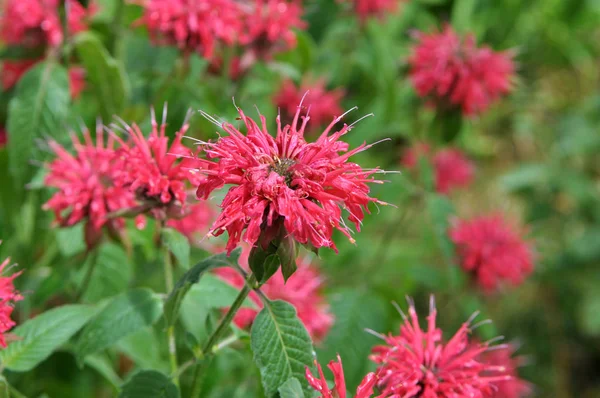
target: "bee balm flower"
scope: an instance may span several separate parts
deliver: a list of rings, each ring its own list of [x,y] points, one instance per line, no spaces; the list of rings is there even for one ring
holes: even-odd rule
[[[337,358],[337,362],[332,361],[327,365],[333,374],[334,380],[334,386],[330,390],[320,365],[315,360],[319,375],[318,379],[313,376],[308,367],[306,367],[305,376],[311,387],[320,393],[322,398],[346,398],[346,387],[341,358],[338,354]],[[375,373],[372,372],[367,374],[358,387],[354,398],[369,398],[373,393],[373,389],[377,381],[377,377]]]
[[[21,274],[21,272],[17,272],[8,277],[0,276],[0,346],[6,349],[7,345],[4,333],[10,330],[16,323],[11,319],[14,303],[23,299],[23,297],[16,290],[13,283],[14,279]],[[2,273],[10,261],[9,257],[0,264],[0,273]]]
[[[488,349],[488,344],[469,344],[468,335],[475,326],[470,325],[472,319],[465,322],[450,340],[444,342],[441,330],[436,327],[437,312],[432,296],[426,331],[421,329],[414,304],[410,302],[408,319],[401,311],[404,321],[398,336],[388,335],[385,339],[386,344],[374,348],[371,359],[380,366],[378,373],[379,379],[377,386],[382,396],[414,398],[419,397],[448,397],[473,398],[494,397],[495,387],[494,383],[509,379],[509,376],[502,374],[503,368],[477,361],[477,357]]]
[[[488,291],[496,289],[502,282],[507,281],[515,285],[520,285],[532,271],[534,266],[532,248],[509,226],[501,215],[494,215],[478,217],[468,221],[460,220],[452,227],[449,233],[451,239],[457,247],[461,264],[464,270],[473,274],[478,284]]]
[[[352,126],[344,125],[339,131],[331,133],[332,128],[342,117],[335,118],[315,142],[307,143],[303,136],[310,117],[304,117],[299,125],[301,103],[291,125],[282,126],[277,116],[277,134],[274,139],[268,132],[265,118],[261,115],[261,127],[239,109],[240,118],[248,130],[245,135],[230,123],[223,123],[222,127],[228,135],[221,137],[214,143],[207,143],[204,147],[208,160],[200,160],[202,166],[199,171],[207,176],[198,185],[197,194],[198,198],[207,198],[215,190],[227,184],[232,184],[221,205],[222,211],[212,228],[211,233],[215,236],[227,231],[229,235],[227,251],[231,252],[241,239],[253,246],[260,240],[264,250],[279,232],[282,226],[286,235],[303,244],[309,244],[316,248],[329,247],[336,249],[332,236],[334,229],[341,231],[352,241],[349,228],[342,218],[342,208],[349,213],[349,219],[358,229],[370,202],[386,204],[369,196],[369,183],[381,183],[372,176],[379,170],[366,170],[348,160],[351,156],[372,146],[364,144],[352,150],[340,138],[351,130]]]
[[[487,352],[482,355],[481,361],[504,369],[504,373],[510,376],[510,379],[496,383],[497,390],[494,395],[494,398],[522,398],[530,395],[532,390],[531,384],[519,378],[517,368],[525,363],[522,357],[513,357],[516,348],[511,344],[504,348]]]

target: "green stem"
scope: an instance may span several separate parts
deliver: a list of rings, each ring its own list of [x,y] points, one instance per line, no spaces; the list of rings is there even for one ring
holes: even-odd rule
[[[75,299],[76,302],[80,300],[86,291],[90,283],[91,279],[97,263],[98,255],[99,250],[95,248],[88,254],[91,254],[90,260],[90,264],[87,270],[83,281],[79,290],[76,294]]]
[[[196,367],[194,374],[193,385],[191,397],[200,397],[202,386],[203,377],[214,355],[217,342],[228,328],[237,312],[246,298],[257,282],[253,274],[249,275],[244,286],[229,309],[225,316],[210,337],[202,349],[203,357],[201,361]]]
[[[167,327],[167,339],[170,365],[172,375],[177,373],[178,365],[174,324]],[[162,237],[159,237],[159,245],[164,248],[164,273],[167,295],[173,290],[174,283],[173,280],[173,272],[172,267],[171,254],[168,248],[162,244]],[[179,388],[179,379],[176,375],[174,378],[174,382]]]

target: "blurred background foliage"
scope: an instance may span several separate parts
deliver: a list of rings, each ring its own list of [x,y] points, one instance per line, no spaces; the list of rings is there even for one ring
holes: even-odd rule
[[[402,150],[421,139],[444,145],[450,136],[477,163],[476,184],[449,197],[436,194],[431,183],[431,166],[424,163],[418,177],[410,173],[386,175],[391,183],[374,187],[374,195],[398,207],[386,207],[366,218],[356,246],[339,236],[339,254],[322,249],[319,262],[326,279],[326,292],[337,321],[325,341],[317,345],[318,358],[324,364],[339,352],[344,360],[349,391],[353,390],[367,370],[370,348],[378,339],[364,332],[365,327],[384,333],[397,330],[401,318],[390,303],[411,295],[424,312],[430,292],[436,295],[441,325],[453,331],[476,309],[495,322],[476,331],[482,341],[501,334],[520,343],[519,353],[530,360],[520,371],[542,397],[600,397],[600,103],[600,2],[593,0],[412,0],[402,3],[399,12],[361,23],[346,6],[332,0],[306,0],[304,17],[310,28],[298,34],[297,48],[277,55],[272,63],[256,63],[242,78],[232,80],[225,73],[211,74],[207,61],[194,54],[184,59],[175,47],[153,47],[144,28],[131,26],[141,14],[140,7],[117,0],[100,0],[90,30],[69,40],[62,57],[54,56],[29,71],[14,89],[0,93],[0,125],[8,125],[8,145],[0,154],[0,259],[10,256],[25,272],[17,282],[26,299],[18,305],[17,324],[38,313],[66,302],[85,273],[81,228],[52,229],[52,216],[40,209],[50,193],[42,189],[43,171],[39,164],[49,158],[43,141],[50,137],[68,143],[69,130],[83,123],[92,128],[99,116],[108,123],[114,114],[149,127],[150,106],[160,109],[167,102],[170,134],[179,128],[188,109],[201,110],[231,121],[237,116],[231,99],[250,113],[254,104],[273,126],[277,110],[272,101],[284,78],[299,82],[305,76],[324,77],[330,88],[344,88],[343,107],[360,107],[348,116],[350,121],[371,112],[376,115],[361,121],[347,138],[351,145],[392,138],[357,156],[358,164],[399,171]],[[515,49],[518,74],[515,91],[477,119],[440,119],[416,95],[407,77],[407,58],[414,42],[410,32],[435,30],[448,22],[459,32],[474,32],[478,41],[498,50]],[[160,323],[120,341],[105,354],[89,356],[81,371],[68,343],[29,373],[6,372],[7,379],[27,396],[65,397],[110,396],[134,368],[168,369],[164,344],[157,339],[164,326]],[[445,233],[452,219],[501,210],[525,225],[536,246],[536,271],[522,286],[491,294],[480,293],[456,267],[454,250]],[[162,267],[152,244],[152,227],[140,232],[130,225],[132,253],[116,245],[105,245],[100,255],[102,262],[83,301],[98,302],[134,285],[163,289],[162,274],[150,271]],[[225,349],[211,368],[204,391],[212,397],[245,397],[257,395],[261,384],[249,350]],[[232,292],[200,285],[183,305],[182,321],[187,331],[177,340],[182,344],[206,333],[207,324],[199,313],[214,314],[214,304],[202,304],[202,289],[226,301]],[[87,87],[77,101],[69,100],[65,64],[77,60],[87,71]],[[205,139],[215,138],[215,126],[196,114],[191,121],[190,135]],[[208,255],[201,248],[191,248],[192,263]],[[9,60],[13,55],[6,46],[0,56]]]

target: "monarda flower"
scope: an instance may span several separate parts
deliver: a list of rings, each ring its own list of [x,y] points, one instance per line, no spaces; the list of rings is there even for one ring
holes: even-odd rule
[[[153,41],[158,44],[175,45],[182,50],[190,52],[196,52],[207,58],[211,58],[217,45],[222,42],[227,45],[233,45],[239,40],[244,24],[244,16],[238,3],[233,0],[140,0],[136,2],[144,8],[144,14],[135,24],[146,26]]]
[[[355,12],[364,23],[368,18],[375,17],[379,18],[383,17],[387,14],[396,11],[401,0],[351,0]]]
[[[7,346],[5,333],[11,329],[16,324],[11,318],[15,302],[22,300],[23,298],[16,290],[13,282],[15,278],[19,276],[22,272],[17,272],[8,277],[0,275],[0,346],[6,348]],[[11,259],[7,258],[0,265],[0,274],[3,274],[7,265],[8,265]]]
[[[348,219],[360,230],[360,224],[370,202],[387,204],[369,196],[369,183],[382,183],[373,177],[380,169],[364,169],[357,164],[347,161],[350,157],[371,147],[365,143],[350,151],[348,144],[339,139],[353,127],[345,125],[338,131],[331,133],[332,128],[344,115],[335,118],[315,142],[307,143],[304,138],[304,132],[310,117],[304,117],[299,125],[301,103],[291,124],[281,127],[281,119],[277,117],[277,135],[274,139],[268,132],[264,116],[260,115],[261,126],[238,109],[241,119],[247,130],[245,136],[232,124],[225,122],[222,127],[228,135],[220,138],[214,143],[206,143],[204,147],[208,160],[199,160],[200,166],[199,172],[207,176],[198,184],[197,197],[206,199],[215,190],[227,184],[232,185],[221,204],[222,211],[212,228],[211,234],[217,236],[227,231],[229,235],[226,250],[230,253],[242,239],[253,247],[261,239],[261,245],[264,251],[275,237],[282,233],[302,244],[309,244],[316,248],[329,247],[337,250],[332,238],[334,229],[341,231],[353,242],[351,231],[342,218],[342,208],[349,213]]]
[[[4,126],[0,125],[0,149],[2,149],[7,143],[7,134],[6,130]]]
[[[285,80],[279,91],[276,95],[274,101],[277,106],[283,113],[286,120],[291,120],[296,112],[299,104],[305,95],[304,103],[306,107],[306,114],[310,114],[311,123],[315,127],[324,125],[343,113],[340,103],[345,91],[338,89],[327,91],[324,80],[318,80],[313,83],[303,82],[299,87],[290,80]]]
[[[175,229],[187,237],[192,243],[200,233],[204,233],[209,227],[214,218],[215,213],[213,209],[208,205],[206,201],[197,201],[197,202],[187,207],[187,210],[181,218],[172,218],[167,221],[167,226]]]
[[[379,365],[377,387],[383,396],[414,398],[421,397],[441,397],[474,398],[493,397],[496,383],[510,378],[503,374],[503,369],[477,360],[479,356],[489,348],[488,343],[480,344],[469,344],[468,336],[477,325],[470,326],[475,315],[463,324],[450,340],[444,342],[441,330],[436,327],[437,310],[432,296],[430,304],[430,312],[427,318],[427,330],[422,330],[413,304],[410,300],[408,319],[401,310],[400,312],[404,320],[398,336],[390,335],[384,337],[386,344],[375,347],[370,358]]]
[[[296,308],[298,317],[302,321],[308,332],[315,341],[322,341],[333,323],[333,317],[321,291],[323,281],[316,268],[305,262],[299,260],[296,272],[285,282],[281,273],[277,273],[261,286],[261,290],[269,299],[274,300],[280,299],[288,302]],[[245,283],[244,278],[235,270],[231,268],[219,268],[215,272],[218,276],[237,288],[241,288]],[[241,328],[245,328],[251,325],[259,311],[251,308],[242,308],[235,314],[234,323]],[[255,292],[250,292],[250,298],[260,309],[263,305],[259,297]],[[244,266],[247,261],[248,250],[245,250],[241,262]]]
[[[447,194],[459,188],[463,188],[469,186],[473,180],[475,168],[473,164],[460,150],[453,148],[444,148],[439,150],[432,155],[430,148],[427,144],[419,143],[406,151],[402,159],[402,165],[408,169],[414,169],[418,164],[419,157],[424,157],[430,159],[434,168],[435,178],[435,186],[436,192],[443,194]]]
[[[126,188],[116,182],[119,174],[124,166],[122,157],[117,156],[114,137],[110,135],[105,145],[102,128],[98,128],[95,143],[90,136],[89,131],[85,130],[83,136],[85,141],[81,142],[74,134],[72,139],[75,152],[74,156],[56,141],[50,141],[49,146],[58,157],[48,165],[48,173],[44,181],[46,186],[58,189],[49,201],[43,205],[44,210],[53,210],[59,226],[71,226],[82,221],[86,221],[85,234],[88,245],[93,246],[99,239],[102,227],[108,223],[110,227],[118,229],[123,227],[123,219],[106,219],[107,214],[115,211],[132,207],[136,205],[134,195]]]
[[[531,384],[519,378],[517,368],[525,364],[524,357],[515,357],[513,356],[516,349],[514,345],[509,344],[504,349],[491,350],[484,353],[479,360],[494,366],[504,368],[503,373],[511,377],[507,380],[500,381],[496,383],[496,391],[493,398],[523,398],[529,396],[532,392]]]
[[[30,48],[46,45],[52,47],[60,45],[63,39],[63,31],[60,20],[59,11],[60,0],[6,0],[3,15],[0,19],[0,37],[5,44],[22,46]],[[87,29],[86,18],[94,9],[87,11],[77,0],[66,0],[68,28],[69,35],[73,35]]]
[[[272,54],[294,48],[296,44],[296,35],[293,29],[303,29],[307,26],[302,19],[303,9],[300,0],[253,0],[241,6],[245,13],[246,25],[240,43],[251,53],[246,55],[242,58],[251,57],[261,59],[269,59]]]
[[[347,394],[341,358],[338,354],[337,361],[330,361],[328,367],[332,372],[334,379],[334,386],[330,389],[323,373],[322,367],[315,361],[319,374],[319,378],[314,377],[308,367],[306,367],[305,376],[310,386],[321,394],[321,398],[346,398]],[[367,374],[358,387],[354,398],[369,398],[373,394],[373,390],[377,382],[377,375],[372,372]]]
[[[189,127],[187,118],[169,146],[169,139],[166,135],[166,106],[163,112],[163,120],[159,127],[153,109],[152,111],[150,135],[146,138],[137,124],[128,125],[123,121],[123,126],[131,138],[131,142],[121,142],[120,156],[124,161],[124,168],[119,177],[119,183],[134,192],[137,199],[151,209],[155,217],[163,219],[183,216],[186,212],[187,200],[186,181],[199,184],[199,179],[193,168],[196,164],[193,154],[189,149],[181,144],[181,140]],[[161,214],[164,209],[168,214]]]
[[[511,54],[507,52],[495,52],[486,46],[478,48],[473,35],[467,35],[464,39],[459,37],[449,25],[440,33],[417,33],[416,37],[419,42],[415,47],[409,60],[411,70],[409,75],[413,85],[419,96],[426,98],[443,109],[455,106],[462,109],[463,114],[470,116],[478,114],[484,111],[496,100],[511,91],[512,87],[511,81],[515,69]]]
[[[472,274],[479,285],[486,291],[492,291],[496,289],[504,282],[508,282],[514,285],[520,285],[533,270],[534,266],[532,248],[505,220],[499,213],[466,220],[458,220],[451,228],[449,234],[457,249],[461,265],[464,270]]]

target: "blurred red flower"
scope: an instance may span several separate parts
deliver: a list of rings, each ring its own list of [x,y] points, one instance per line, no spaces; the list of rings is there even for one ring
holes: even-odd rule
[[[426,144],[422,143],[418,143],[407,149],[402,159],[402,165],[408,169],[415,169],[418,164],[419,157],[425,157],[430,159],[434,168],[435,178],[435,188],[438,193],[447,194],[458,188],[463,188],[468,186],[473,182],[475,168],[473,163],[459,150],[455,148],[445,148],[438,150],[432,157],[430,147]]]
[[[347,393],[346,389],[345,380],[341,358],[338,354],[337,361],[330,361],[328,366],[332,373],[334,378],[334,386],[330,389],[328,385],[321,366],[315,361],[319,374],[319,378],[315,378],[310,371],[308,367],[306,367],[305,376],[311,387],[320,393],[322,398],[346,398]],[[377,381],[377,376],[372,372],[367,374],[358,387],[354,398],[368,398],[373,394],[373,390]]]
[[[0,149],[4,147],[6,145],[7,141],[7,133],[5,127],[0,125]]]
[[[401,0],[352,0],[353,4],[354,10],[363,21],[371,17],[376,17],[380,18],[385,16],[388,13],[396,11]]]
[[[297,271],[285,282],[281,273],[279,272],[272,276],[266,283],[261,286],[261,290],[269,299],[274,300],[280,299],[288,302],[296,308],[298,316],[313,339],[320,342],[326,335],[333,323],[334,317],[329,311],[329,307],[321,291],[322,279],[318,272],[317,268],[303,261],[298,261]],[[237,288],[241,288],[245,282],[243,277],[235,270],[231,268],[220,268],[214,271],[221,278]],[[241,328],[245,328],[252,324],[259,311],[251,308],[242,308],[235,314],[234,323]],[[263,307],[261,300],[255,292],[250,292],[250,298],[259,308]],[[239,262],[247,269],[247,258],[250,250],[245,250]]]
[[[14,308],[14,303],[23,299],[19,292],[15,289],[13,280],[21,274],[21,272],[17,272],[7,277],[0,275],[0,346],[6,348],[7,346],[5,334],[8,331],[16,324],[11,318],[12,312]],[[9,263],[11,259],[7,258],[0,265],[0,274],[4,273],[6,267]]]
[[[501,374],[498,367],[477,361],[477,357],[488,349],[488,344],[469,344],[468,335],[475,326],[471,326],[471,319],[464,323],[450,340],[443,341],[442,332],[436,325],[437,310],[432,296],[430,304],[430,312],[427,318],[427,331],[422,330],[413,302],[409,300],[409,318],[401,312],[404,322],[400,329],[400,334],[396,336],[390,334],[385,339],[386,344],[375,347],[370,358],[379,365],[377,386],[383,396],[406,397],[474,397],[478,398],[493,397],[496,382],[508,379],[508,376]]]
[[[499,213],[475,218],[471,220],[458,220],[452,227],[449,233],[451,240],[456,244],[461,264],[464,270],[473,274],[478,284],[486,291],[497,289],[502,282],[506,281],[518,286],[533,271],[534,265],[532,248],[505,220]]]
[[[467,35],[464,39],[458,36],[449,25],[442,32],[426,34],[421,32],[417,33],[418,44],[414,47],[409,63],[411,67],[410,78],[415,89],[419,96],[428,98],[439,106],[446,107],[452,105],[461,107],[463,114],[470,116],[483,112],[497,99],[511,91],[512,87],[511,80],[516,70],[510,52],[495,52],[486,46],[478,48],[473,35]]]
[[[189,241],[193,241],[201,231],[207,231],[211,223],[214,218],[215,212],[208,204],[206,201],[198,201],[188,206],[186,214],[181,218],[175,218],[171,219],[167,222],[167,226],[174,228],[187,237]]]
[[[85,80],[86,72],[84,68],[80,67],[72,67],[68,70],[70,89],[70,94],[72,99],[77,99],[80,95],[83,90],[84,90],[86,82]]]
[[[4,90],[8,90],[15,86],[16,84],[26,72],[38,62],[41,61],[38,59],[26,60],[5,60],[2,62],[1,79],[1,83]]]
[[[284,120],[291,120],[296,112],[299,104],[304,96],[304,102],[306,109],[306,114],[310,116],[311,124],[315,127],[324,125],[343,113],[340,103],[344,93],[344,89],[336,89],[328,91],[325,86],[325,81],[321,79],[313,82],[304,81],[298,88],[291,80],[285,80],[282,85],[274,100],[275,104],[283,111],[284,116]]]
[[[513,357],[515,350],[515,346],[508,344],[506,348],[488,351],[483,354],[480,359],[482,362],[490,364],[494,366],[504,368],[503,373],[509,375],[510,379],[502,381],[496,382],[496,391],[493,398],[523,398],[530,395],[532,392],[531,384],[519,378],[517,368],[524,364],[523,357]]]
[[[232,183],[221,205],[222,211],[210,232],[216,236],[226,231],[230,234],[226,251],[231,252],[237,245],[242,237],[249,245],[255,245],[258,240],[264,249],[280,232],[282,226],[295,241],[317,247],[330,247],[337,250],[332,238],[334,229],[338,229],[352,241],[351,231],[342,218],[342,208],[349,212],[349,219],[358,229],[370,202],[384,203],[369,196],[369,183],[381,183],[372,177],[379,169],[362,169],[358,164],[347,161],[351,156],[373,146],[363,144],[349,151],[349,144],[338,140],[353,127],[345,125],[337,132],[329,134],[333,127],[342,117],[336,118],[313,143],[305,142],[304,134],[309,118],[304,116],[301,126],[299,122],[301,103],[291,124],[282,128],[280,118],[277,117],[277,134],[274,139],[268,132],[265,118],[261,115],[261,127],[239,109],[240,118],[247,128],[246,136],[232,124],[224,122],[221,127],[229,134],[203,146],[209,160],[201,159],[202,164],[199,171],[207,175],[198,186],[197,197],[206,199],[215,190]]]

